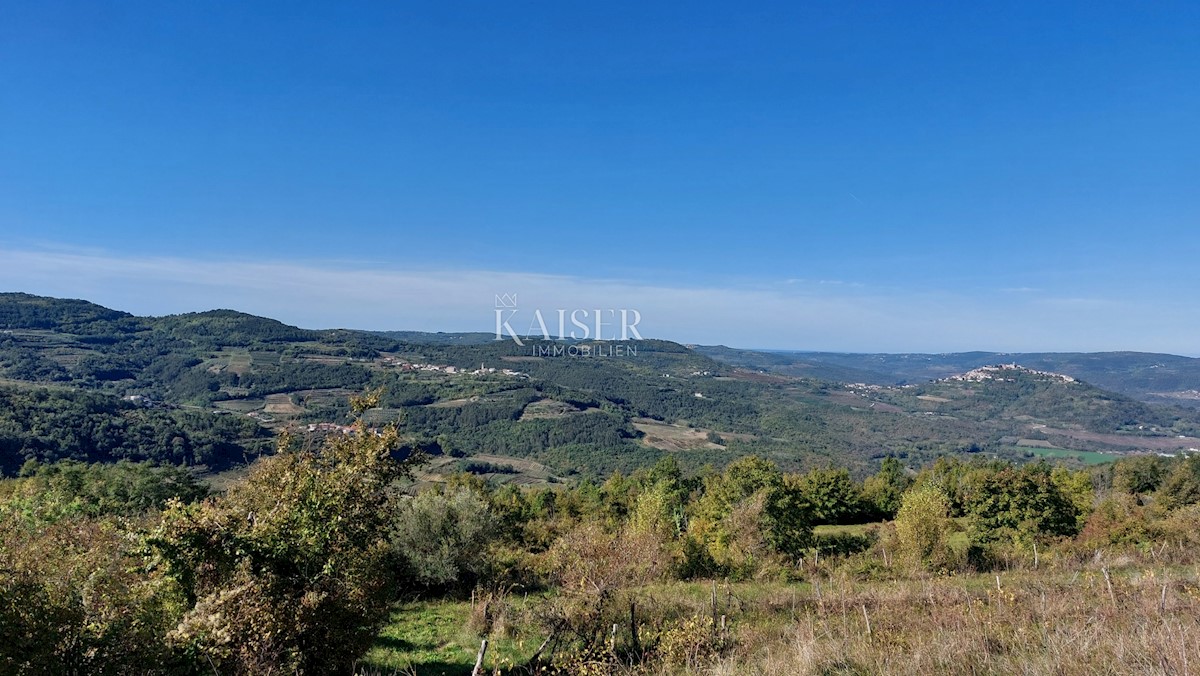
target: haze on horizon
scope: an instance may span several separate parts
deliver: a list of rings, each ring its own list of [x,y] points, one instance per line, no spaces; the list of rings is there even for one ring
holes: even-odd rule
[[[1200,5],[1037,3],[917,9],[881,2],[850,6],[765,3],[748,10],[718,3],[565,5],[413,4],[207,6],[52,2],[0,8],[0,289],[85,299],[142,315],[228,307],[307,326],[490,332],[494,294],[517,293],[528,308],[637,308],[647,337],[754,348],[884,352],[1140,350],[1198,355],[1200,279],[1192,274],[1200,249]]]

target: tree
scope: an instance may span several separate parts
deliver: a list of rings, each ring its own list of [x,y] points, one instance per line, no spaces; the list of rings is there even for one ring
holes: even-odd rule
[[[175,649],[220,672],[348,673],[354,659],[369,647],[390,609],[393,559],[388,541],[394,492],[389,486],[417,460],[411,455],[398,463],[392,456],[403,451],[394,428],[370,431],[360,421],[354,436],[329,436],[320,451],[291,449],[287,436],[281,439],[278,454],[255,463],[247,477],[224,495],[195,505],[170,504],[151,543],[165,569],[181,590],[186,608],[166,640]],[[366,398],[354,404],[360,412],[372,403]]]
[[[1051,473],[1051,480],[1059,490],[1075,507],[1077,515],[1077,525],[1080,530],[1086,522],[1095,502],[1095,491],[1093,487],[1092,476],[1087,470],[1072,471],[1060,465],[1054,467]]]
[[[115,464],[87,464],[67,459],[50,465],[30,460],[22,467],[21,478],[9,480],[0,496],[0,517],[7,513],[20,513],[34,522],[43,525],[71,516],[137,515],[161,509],[172,497],[190,503],[208,495],[208,489],[197,481],[192,472],[186,468],[121,461]]]
[[[947,554],[947,537],[950,525],[948,501],[943,491],[934,484],[922,484],[911,489],[904,494],[895,518],[896,533],[902,555],[919,564],[928,565],[944,561]]]
[[[861,490],[855,484],[846,469],[825,468],[813,470],[803,476],[799,482],[799,488],[804,494],[812,510],[812,514],[815,524],[841,524],[855,522],[861,513],[862,497]]]
[[[689,526],[689,535],[699,541],[717,567],[735,575],[751,575],[767,554],[778,553],[794,558],[811,544],[813,520],[812,511],[800,482],[792,478],[786,479],[773,463],[754,456],[747,456],[730,464],[722,474],[710,476],[705,482],[704,496],[696,503],[694,515]]]
[[[483,573],[486,561],[486,547],[495,534],[496,521],[486,502],[470,489],[461,486],[447,491],[427,490],[408,500],[397,510],[391,541],[405,568],[420,584],[431,586],[452,585]]]
[[[1159,498],[1167,509],[1172,509],[1200,502],[1200,455],[1190,455],[1177,463],[1163,483],[1158,493]]]
[[[1162,484],[1168,472],[1161,459],[1154,456],[1145,455],[1120,459],[1113,468],[1113,488],[1118,491],[1131,494],[1143,494],[1155,492]]]
[[[866,480],[863,486],[863,500],[866,508],[873,510],[875,519],[892,519],[900,508],[904,493],[912,483],[912,478],[906,473],[900,460],[890,455],[882,461],[880,471]]]
[[[0,513],[0,674],[121,674],[188,673],[163,639],[177,615],[180,600],[172,584],[157,571],[143,569],[139,540],[125,529],[129,522],[112,517],[92,518],[76,514],[40,524]]]
[[[984,545],[997,542],[1008,542],[1019,545],[1028,545],[1047,537],[1071,535],[1078,531],[1077,508],[1052,480],[1049,466],[1042,462],[1017,469],[1010,467],[994,472],[979,473],[970,477],[972,485],[965,508],[970,520],[972,542]]]

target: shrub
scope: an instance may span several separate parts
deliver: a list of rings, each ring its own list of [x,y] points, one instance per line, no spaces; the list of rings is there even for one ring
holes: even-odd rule
[[[12,519],[0,520],[0,653],[0,673],[150,673],[169,669],[173,660],[162,639],[179,611],[180,599],[169,581],[142,568],[136,541],[119,521],[73,517],[45,526],[34,526]]]
[[[548,573],[559,585],[560,591],[541,617],[552,637],[561,634],[571,635],[585,653],[601,646],[606,629],[614,622],[622,622],[633,612],[634,598],[626,594],[630,590],[660,579],[671,563],[663,539],[651,532],[625,531],[611,534],[595,523],[585,523],[564,534],[547,553],[545,561]]]
[[[443,492],[427,490],[407,500],[397,511],[390,540],[409,576],[425,586],[444,586],[466,581],[483,573],[487,562],[486,549],[495,534],[496,521],[487,503],[469,488],[459,487]]]
[[[224,495],[196,505],[171,504],[151,542],[163,565],[181,589],[189,607],[167,638],[171,646],[214,670],[247,673],[343,673],[370,644],[387,617],[391,600],[392,558],[387,538],[393,482],[405,468],[390,457],[399,444],[394,428],[373,434],[360,424],[356,435],[329,437],[321,451],[290,452],[285,438],[278,455],[258,461],[247,478]]]
[[[1159,499],[1165,508],[1172,509],[1200,502],[1200,455],[1191,455],[1178,462],[1166,478],[1158,492]]]
[[[685,668],[688,673],[694,673],[728,653],[735,645],[729,633],[715,626],[712,617],[692,617],[669,624],[660,634],[656,651],[657,658],[668,666]]]
[[[896,535],[901,555],[920,565],[929,566],[944,563],[948,556],[947,542],[950,524],[948,500],[940,488],[929,483],[909,490],[904,495],[895,520]]]
[[[689,525],[689,536],[704,544],[710,558],[720,570],[736,578],[752,577],[771,555],[779,554],[797,560],[812,543],[812,510],[800,481],[793,477],[786,477],[770,462],[751,456],[731,463],[723,474],[711,476],[705,482],[705,493],[695,506],[695,513]]]

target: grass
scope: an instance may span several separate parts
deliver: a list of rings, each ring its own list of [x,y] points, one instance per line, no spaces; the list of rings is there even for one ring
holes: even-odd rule
[[[241,465],[219,472],[205,472],[200,474],[199,477],[203,482],[207,484],[210,490],[217,493],[223,493],[236,484],[244,480],[249,471],[249,465]]]
[[[726,447],[708,440],[709,430],[701,428],[690,428],[683,425],[666,423],[649,419],[637,419],[633,424],[634,428],[644,434],[640,442],[647,446],[670,452],[685,451],[702,449],[711,450],[724,450]]]
[[[214,406],[219,409],[233,411],[239,413],[247,413],[262,409],[265,404],[265,400],[261,399],[233,399],[215,402]]]
[[[1194,572],[1124,571],[1113,576],[1114,593],[1110,598],[1100,571],[1087,570],[1080,574],[1001,573],[999,590],[992,575],[871,582],[832,579],[826,584],[821,600],[805,593],[795,613],[782,607],[772,622],[742,623],[738,628],[739,648],[701,673],[726,674],[924,673],[993,674],[1187,673],[1200,657],[1197,641],[1200,637]]]
[[[485,454],[479,454],[461,458],[442,456],[434,457],[416,471],[418,479],[426,482],[439,483],[445,481],[448,475],[460,473],[463,463],[476,462],[485,462],[503,466],[507,465],[514,469],[516,473],[492,473],[479,475],[496,485],[513,483],[526,486],[546,486],[560,481],[552,468],[525,458]]]
[[[375,645],[362,661],[371,671],[415,673],[423,676],[469,674],[474,661],[476,645],[474,640],[468,641],[465,629],[470,605],[460,602],[416,603],[402,605],[395,611],[389,624],[381,633]]]
[[[883,522],[876,522],[874,523],[839,525],[819,525],[814,528],[814,534],[819,536],[842,535],[863,535],[871,529],[880,527]]]
[[[359,673],[376,674],[401,674],[419,676],[457,676],[470,674],[482,637],[469,628],[473,605],[468,601],[420,601],[400,605],[396,608],[388,625],[382,630],[374,646],[360,661]],[[543,638],[530,631],[524,631],[508,636],[490,636],[485,662],[488,674],[497,665],[504,667],[524,663],[535,651]],[[525,601],[515,601],[515,605],[523,605]],[[492,633],[508,633],[501,630]]]
[[[944,576],[895,569],[880,579],[862,580],[838,571],[813,572],[812,580],[799,583],[772,581],[717,583],[718,613],[728,617],[732,640],[724,654],[698,662],[651,661],[637,667],[610,664],[603,673],[630,674],[778,675],[927,673],[948,674],[1187,674],[1200,664],[1200,584],[1195,567],[1117,557],[1078,565],[1054,560],[1042,569]],[[469,674],[479,638],[468,630],[470,603],[454,601],[414,603],[399,607],[374,648],[363,661],[361,673]],[[711,617],[712,581],[660,583],[632,590],[645,612],[643,638],[653,642],[661,630],[685,619]],[[537,639],[499,639],[486,664],[489,674],[498,657],[504,664],[519,663],[530,654]],[[526,623],[536,616],[537,599],[519,615]],[[1110,592],[1103,571],[1111,573]]]
[[[1025,446],[1016,446],[1017,451],[1030,452],[1040,457],[1055,460],[1073,460],[1085,465],[1098,465],[1112,462],[1118,458],[1114,455],[1090,451],[1085,451]]]
[[[886,522],[872,522],[874,523],[839,525],[822,525],[814,527],[814,536],[852,535],[860,536],[873,529],[877,529],[883,526]],[[948,537],[948,545],[957,551],[964,551],[968,544],[968,536],[966,531],[967,519],[963,518],[954,519],[954,525]]]

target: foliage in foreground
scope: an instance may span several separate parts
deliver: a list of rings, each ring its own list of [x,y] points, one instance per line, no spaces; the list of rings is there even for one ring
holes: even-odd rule
[[[0,645],[0,672],[102,673],[212,672],[255,673],[343,673],[368,648],[390,610],[393,560],[388,538],[394,482],[414,459],[397,462],[392,455],[401,447],[394,429],[372,432],[360,425],[357,435],[331,438],[319,449],[292,449],[288,439],[281,440],[279,453],[256,464],[244,481],[225,495],[190,504],[173,497],[162,513],[133,521],[109,514],[95,519],[76,514],[46,524],[14,511],[0,522],[0,623],[7,637]]]
[[[746,457],[719,471],[688,477],[669,459],[630,476],[549,488],[493,487],[476,475],[457,475],[444,485],[420,488],[400,480],[415,460],[394,429],[373,431],[361,426],[353,436],[330,436],[315,450],[288,438],[226,494],[202,499],[184,474],[147,466],[29,466],[27,476],[0,485],[0,672],[231,673],[346,673],[367,653],[375,664],[396,664],[369,649],[398,600],[473,599],[456,635],[499,641],[511,673],[781,673],[780,655],[812,673],[928,670],[1003,672],[1029,659],[1032,671],[1070,671],[1089,641],[1126,671],[1173,670],[1192,654],[1167,642],[1195,638],[1196,553],[1200,547],[1200,458],[1133,460],[1089,471],[945,460],[914,473],[885,462],[879,474],[860,484],[836,468],[789,475],[763,459]],[[890,505],[898,510],[872,526],[845,523],[876,518]],[[974,638],[936,644],[952,628]],[[1158,662],[1146,662],[1137,650],[1154,650]]]

